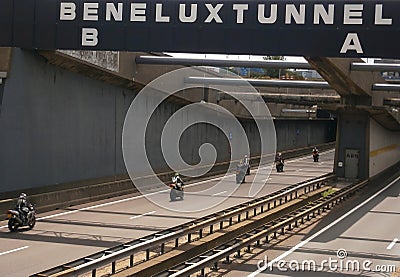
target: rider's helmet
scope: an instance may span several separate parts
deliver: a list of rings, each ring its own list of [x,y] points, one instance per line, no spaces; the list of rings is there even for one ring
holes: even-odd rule
[[[21,193],[19,197],[19,199],[27,200],[26,199],[27,195],[25,193]]]

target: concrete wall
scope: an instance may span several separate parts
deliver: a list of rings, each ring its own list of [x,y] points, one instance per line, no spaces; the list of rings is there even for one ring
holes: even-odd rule
[[[14,48],[11,69],[4,85],[4,91],[0,121],[0,182],[2,191],[60,183],[103,176],[110,176],[124,171],[120,147],[121,133],[115,130],[121,130],[126,110],[135,95],[132,91],[122,89],[72,73],[50,65],[40,56],[32,52]]]
[[[335,140],[336,136],[336,121],[332,120],[284,120],[276,119],[275,122],[275,127],[277,134],[277,150],[284,150],[298,148],[311,145],[319,144],[323,142],[330,142]]]
[[[369,176],[371,177],[379,173],[385,169],[397,163],[400,159],[400,132],[393,132],[389,131],[378,124],[375,120],[371,119],[370,122],[370,149],[369,172]]]
[[[5,81],[0,116],[0,193],[5,192],[96,178],[116,176],[126,173],[121,150],[121,137],[123,123],[127,109],[136,95],[134,91],[115,86],[80,75],[50,64],[41,56],[31,51],[14,49],[10,71]],[[311,121],[277,120],[276,125],[278,141],[278,149],[282,150],[335,140],[334,121]],[[218,160],[226,159],[228,141],[221,138],[222,134],[208,126],[198,124],[185,134],[181,142],[181,149],[189,162],[198,160],[198,153],[192,149],[206,141],[213,142],[218,141]],[[165,165],[161,159],[158,145],[159,132],[167,118],[181,106],[171,102],[164,102],[154,116],[154,124],[149,130],[147,145],[151,161],[158,171],[165,169]],[[252,153],[257,154],[257,129],[249,122],[242,122],[248,133],[249,139],[256,141],[252,146]]]

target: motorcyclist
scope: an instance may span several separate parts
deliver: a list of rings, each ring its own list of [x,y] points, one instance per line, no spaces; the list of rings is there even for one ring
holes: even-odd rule
[[[29,203],[27,200],[27,196],[25,193],[21,193],[17,201],[16,209],[19,213],[22,220],[25,225],[27,221],[27,217],[29,210]]]
[[[180,176],[179,173],[174,173],[176,174],[172,177],[172,181],[176,186],[180,191],[182,189],[184,184],[183,181]]]
[[[283,170],[284,160],[282,155],[283,154],[279,152],[279,154],[278,152],[275,158],[275,162],[277,167],[277,172],[278,170],[278,166],[281,165],[282,165],[282,172]]]
[[[318,147],[314,147],[312,154],[313,152],[313,158],[315,162],[318,161],[319,156],[319,152],[317,148]]]
[[[249,175],[250,173],[250,162],[247,154],[246,154],[243,159],[243,163],[246,168],[246,175]]]
[[[245,183],[245,177],[247,169],[247,167],[244,163],[244,159],[241,159],[237,165],[236,168],[236,182],[237,184],[241,183]]]
[[[247,154],[246,154],[243,159],[243,162],[245,165],[249,165],[249,159]]]
[[[278,162],[284,163],[283,156],[282,158],[282,153],[278,152],[280,153],[277,153],[275,160],[275,162],[279,163]]]

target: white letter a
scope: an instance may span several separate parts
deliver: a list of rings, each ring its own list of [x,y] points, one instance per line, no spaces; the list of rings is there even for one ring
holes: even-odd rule
[[[358,37],[357,33],[348,33],[344,43],[340,52],[342,54],[348,53],[346,52],[349,50],[355,50],[358,54],[362,54],[363,52],[360,41]]]

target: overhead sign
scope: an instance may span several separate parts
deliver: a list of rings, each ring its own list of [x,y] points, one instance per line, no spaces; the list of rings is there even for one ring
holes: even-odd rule
[[[216,0],[156,0],[20,0],[0,0],[0,45],[45,49],[68,49],[184,52],[277,55],[294,55],[340,57],[359,56],[400,58],[400,1],[387,0],[377,1],[299,1]]]

